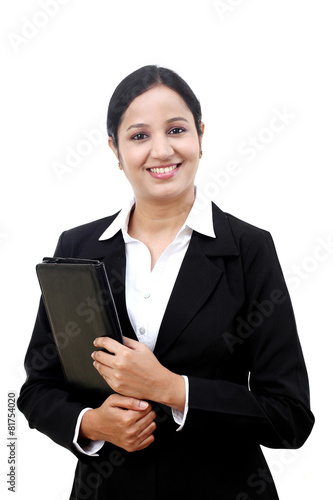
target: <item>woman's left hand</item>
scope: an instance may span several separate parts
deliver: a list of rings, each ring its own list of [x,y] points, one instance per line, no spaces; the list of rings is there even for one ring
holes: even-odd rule
[[[126,337],[124,337],[124,345],[108,337],[99,337],[94,342],[94,346],[106,349],[108,353],[101,351],[96,351],[92,353],[95,367],[111,388],[116,392],[126,396],[163,403],[176,409],[183,411],[185,400],[185,384],[183,378],[164,367],[158,360],[151,350],[144,344]]]

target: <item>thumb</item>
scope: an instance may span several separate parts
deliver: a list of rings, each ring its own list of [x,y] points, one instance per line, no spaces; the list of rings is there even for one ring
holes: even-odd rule
[[[139,342],[135,340],[124,336],[123,338],[125,346],[131,349],[136,349],[139,343],[140,346],[141,345],[140,342]]]
[[[130,397],[119,395],[121,394],[113,394],[108,398],[109,400],[109,404],[111,404],[111,406],[129,410],[133,410],[140,411],[146,410],[149,406],[149,403],[143,400],[138,399]]]

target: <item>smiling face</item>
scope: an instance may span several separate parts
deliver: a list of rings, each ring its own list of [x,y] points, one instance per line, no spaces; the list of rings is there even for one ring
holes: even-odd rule
[[[134,99],[125,112],[122,120],[118,129],[118,150],[114,146],[111,138],[109,144],[118,158],[126,176],[132,187],[137,201],[174,200],[183,196],[193,195],[194,180],[200,159],[201,139],[198,135],[193,115],[183,99],[178,93],[163,85],[157,85]],[[202,123],[202,133],[204,128]]]

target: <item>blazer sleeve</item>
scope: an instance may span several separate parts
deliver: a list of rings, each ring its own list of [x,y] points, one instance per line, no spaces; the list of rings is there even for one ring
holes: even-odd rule
[[[88,405],[78,399],[76,394],[70,392],[64,378],[61,366],[44,305],[41,299],[32,337],[28,348],[24,363],[27,376],[26,380],[21,389],[18,401],[18,407],[26,417],[31,428],[36,428],[57,443],[72,451],[77,456],[81,459],[83,455],[78,452],[72,443],[77,419],[80,413]],[[54,256],[63,256],[60,237]]]
[[[237,318],[238,327],[233,330],[233,334],[221,333],[224,340],[227,344],[231,356],[237,356],[237,352],[241,352],[248,369],[248,381],[247,385],[232,382],[228,380],[210,380],[189,376],[189,410],[187,423],[195,426],[198,431],[204,431],[204,423],[210,420],[218,426],[233,429],[243,436],[265,446],[273,448],[299,448],[309,436],[314,423],[314,417],[310,409],[309,389],[307,372],[298,336],[291,302],[272,239],[268,232],[261,230],[261,238],[250,245],[240,244],[245,288],[245,306],[242,318]]]

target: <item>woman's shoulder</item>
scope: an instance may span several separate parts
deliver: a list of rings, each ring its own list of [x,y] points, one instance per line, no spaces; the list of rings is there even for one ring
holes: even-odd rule
[[[229,213],[224,211],[218,206],[214,203],[212,203],[213,209],[213,213],[214,227],[218,227],[225,226],[227,223],[234,235],[238,237],[245,236],[262,238],[270,234],[268,230],[261,228],[239,218]]]
[[[66,230],[60,235],[57,248],[56,253],[76,254],[78,250],[86,246],[90,241],[97,242],[106,229],[110,226],[118,214],[119,212],[87,223],[85,223]]]
[[[105,230],[111,224],[118,214],[119,212],[93,221],[82,224],[66,230],[65,232],[69,235],[75,236],[79,236],[80,234],[96,236],[100,232],[102,235]]]
[[[250,248],[254,250],[264,247],[269,247],[274,246],[272,236],[268,230],[258,227],[235,216],[227,212],[225,212],[213,202],[213,213],[214,227],[217,238],[232,238],[238,250],[242,253]]]

